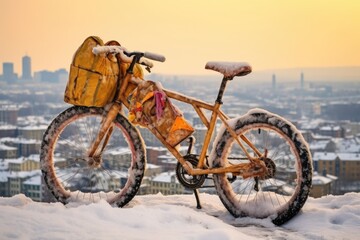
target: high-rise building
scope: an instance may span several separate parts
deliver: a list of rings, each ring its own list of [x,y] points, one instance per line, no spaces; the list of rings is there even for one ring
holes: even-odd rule
[[[32,79],[31,66],[31,58],[28,56],[24,56],[22,59],[22,79],[26,80],[30,80]]]
[[[300,80],[301,89],[304,89],[305,83],[303,71],[302,73],[301,71]]]
[[[13,82],[17,80],[17,76],[14,72],[14,64],[10,62],[4,62],[3,65],[3,80],[9,82]]]
[[[274,73],[272,76],[272,89],[275,90],[276,90],[276,76]]]

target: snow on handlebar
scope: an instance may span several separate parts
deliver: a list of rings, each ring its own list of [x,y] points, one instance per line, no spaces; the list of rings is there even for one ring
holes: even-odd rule
[[[92,52],[96,55],[103,53],[120,53],[120,51],[124,51],[125,49],[120,46],[98,46],[93,48]]]
[[[124,48],[120,46],[96,46],[98,47],[94,47],[92,52],[96,55],[98,54],[105,53],[120,53],[122,59],[126,61],[127,62],[128,62],[126,58],[131,58],[130,63],[132,59],[132,57],[128,57],[132,55],[132,53],[127,53],[127,50]],[[165,57],[159,54],[147,52],[146,52],[142,54],[146,58],[156,61],[163,62],[165,61]],[[127,56],[123,59],[123,55]]]
[[[144,54],[144,58],[145,57],[152,60],[161,62],[165,62],[166,58],[163,56],[155,53],[145,52]]]
[[[122,61],[127,63],[131,63],[133,59],[133,57],[130,57],[125,54],[126,49],[120,46],[97,46],[93,48],[92,52],[96,55],[104,53],[119,53]]]

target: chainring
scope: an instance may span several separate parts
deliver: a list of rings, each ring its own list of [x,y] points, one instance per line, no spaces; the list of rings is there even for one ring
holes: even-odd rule
[[[178,161],[176,168],[176,175],[178,179],[178,180],[185,188],[192,189],[196,189],[201,187],[205,181],[206,179],[206,175],[192,175],[188,174],[181,164]],[[186,161],[190,162],[194,168],[195,167],[196,167],[198,163],[198,160],[195,154],[189,154],[184,157]]]
[[[269,179],[274,177],[276,172],[276,165],[272,159],[268,158],[261,158],[262,162],[263,160],[267,169],[267,174],[265,175],[260,177],[261,180],[264,180]]]

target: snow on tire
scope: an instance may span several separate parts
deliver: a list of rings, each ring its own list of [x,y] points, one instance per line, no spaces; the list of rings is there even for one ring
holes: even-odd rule
[[[250,111],[245,115],[237,119],[228,121],[229,123],[238,136],[242,134],[248,138],[256,147],[261,152],[268,151],[268,166],[274,174],[270,177],[266,177],[262,179],[256,178],[244,178],[238,175],[236,179],[228,174],[214,174],[214,183],[219,196],[223,204],[234,217],[246,217],[265,218],[270,217],[275,225],[281,225],[296,215],[300,210],[304,204],[309,194],[312,182],[312,160],[308,146],[300,132],[291,123],[277,115],[261,109],[255,109]],[[210,162],[213,167],[220,167],[230,164],[245,163],[249,162],[228,131],[223,127],[220,131],[217,138],[214,142],[214,146],[210,158]],[[251,148],[247,149],[251,152]]]
[[[90,164],[95,160],[88,157],[87,153],[100,128],[101,122],[106,113],[103,108],[73,106],[58,115],[50,124],[44,135],[41,147],[40,158],[41,168],[43,175],[43,179],[50,193],[59,201],[65,204],[71,202],[79,202],[83,203],[96,202],[104,199],[111,204],[121,207],[128,203],[136,194],[139,189],[144,174],[146,158],[144,143],[137,129],[123,116],[118,114],[114,122],[111,136],[102,153],[98,159],[99,164]],[[49,196],[47,200],[52,200]]]

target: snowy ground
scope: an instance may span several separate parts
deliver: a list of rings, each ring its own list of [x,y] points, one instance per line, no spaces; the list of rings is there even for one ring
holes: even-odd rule
[[[360,239],[360,193],[350,193],[342,196],[330,196],[319,199],[310,198],[305,205],[301,213],[289,222],[281,227],[274,226],[269,219],[259,220],[246,218],[242,219],[234,219],[225,209],[216,195],[201,194],[203,208],[199,211],[195,206],[195,198],[191,195],[182,195],[164,196],[160,194],[156,195],[138,196],[125,208],[113,208],[105,202],[79,206],[72,204],[65,206],[59,203],[37,203],[22,195],[17,195],[11,198],[0,198],[0,239],[137,239],[194,239],[215,240],[222,239],[343,239]]]

